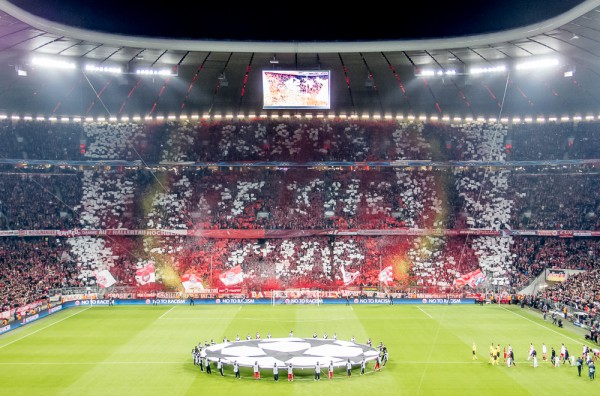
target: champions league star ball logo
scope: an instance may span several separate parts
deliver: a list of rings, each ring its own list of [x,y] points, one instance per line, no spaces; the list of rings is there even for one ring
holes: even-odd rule
[[[362,360],[369,361],[375,360],[379,355],[379,350],[370,346],[349,341],[329,339],[321,339],[289,337],[285,338],[256,339],[222,343],[209,346],[201,352],[201,356],[213,362],[220,360],[225,364],[231,364],[235,361],[239,366],[252,367],[256,361],[261,368],[274,367],[275,363],[282,370],[291,363],[294,368],[314,368],[317,362],[325,368],[332,362],[335,367],[344,367],[349,359],[353,365],[358,365]]]

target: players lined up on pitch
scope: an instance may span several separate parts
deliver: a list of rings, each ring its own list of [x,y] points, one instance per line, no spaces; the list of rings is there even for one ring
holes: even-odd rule
[[[549,363],[556,368],[562,365],[576,366],[578,370],[578,375],[581,376],[581,372],[584,364],[588,367],[588,372],[589,378],[593,380],[595,377],[595,363],[600,357],[600,350],[595,348],[591,348],[584,344],[582,348],[581,355],[577,358],[569,352],[567,346],[562,342],[559,355],[552,346],[549,357],[546,344],[542,342],[542,360]],[[489,359],[488,364],[493,366],[500,365],[501,355],[503,353],[503,363],[509,367],[516,366],[514,355],[514,350],[510,344],[502,349],[499,343],[495,346],[492,342],[489,348]],[[534,368],[539,367],[538,358],[538,353],[532,342],[528,352],[527,361],[531,361]],[[472,360],[478,360],[476,344],[473,342],[472,351]]]
[[[202,356],[202,350],[216,344],[212,338],[210,342],[205,341],[204,344],[200,342],[192,349],[192,356],[194,364],[199,367],[201,371],[208,374],[212,374],[211,362],[207,356]],[[376,356],[373,371],[381,371],[382,366],[385,366],[389,358],[389,353],[387,347],[380,341],[378,348],[380,353]],[[240,365],[236,360],[232,361],[229,360],[225,361],[219,358],[214,363],[221,376],[225,376],[223,365],[230,362],[235,378],[241,379],[240,369]],[[344,365],[347,377],[351,377],[354,366],[360,366],[360,375],[364,375],[367,367],[367,361],[363,356],[362,360],[353,362],[348,358]],[[270,367],[260,366],[257,360],[252,366],[254,379],[261,379],[261,369],[269,369]],[[294,367],[292,363],[287,363],[285,369],[287,372],[287,378],[290,382],[294,380]],[[314,369],[314,380],[317,381],[321,379],[321,374],[322,368],[320,362],[316,361]],[[283,368],[275,362],[272,368],[272,372],[274,381],[279,381],[279,370]],[[332,380],[335,366],[332,359],[327,366],[328,379]],[[372,339],[368,338],[366,344],[372,348]],[[236,335],[235,341],[241,341],[240,335]],[[260,339],[260,335],[257,331],[255,339]],[[270,331],[267,335],[267,339],[272,339]],[[318,338],[316,331],[313,335],[313,339]],[[328,339],[327,333],[324,334],[322,339]],[[223,343],[230,341],[224,336]],[[335,332],[332,339],[337,340],[337,336]],[[355,337],[351,336],[351,342],[355,342]],[[293,337],[293,331],[290,331],[289,337]],[[248,333],[246,340],[252,339]]]

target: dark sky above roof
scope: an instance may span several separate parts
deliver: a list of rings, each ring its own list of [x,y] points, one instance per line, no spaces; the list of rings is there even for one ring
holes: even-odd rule
[[[354,5],[314,2],[256,2],[243,4],[197,1],[193,3],[186,1],[169,1],[141,2],[129,0],[10,0],[15,4],[39,16],[64,24],[103,32],[152,37],[247,41],[342,41],[419,39],[453,37],[501,31],[536,23],[560,14],[580,4],[584,0],[465,0],[439,5],[434,2],[419,1],[413,2],[367,2]]]

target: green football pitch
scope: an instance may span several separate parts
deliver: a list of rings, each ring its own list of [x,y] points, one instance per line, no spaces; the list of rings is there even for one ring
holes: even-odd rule
[[[569,325],[561,329],[525,307],[491,305],[372,305],[240,306],[188,305],[182,306],[129,306],[70,308],[0,337],[0,389],[3,395],[145,395],[391,395],[556,395],[599,394],[600,382],[589,380],[585,364],[580,378],[575,367],[567,365],[556,368],[541,359],[542,342],[558,351],[563,342],[572,354],[580,355],[585,341],[582,330]],[[287,382],[284,371],[279,382],[274,382],[270,370],[263,370],[261,380],[253,380],[251,369],[242,368],[242,380],[235,380],[231,366],[225,365],[225,377],[221,377],[215,369],[209,376],[192,363],[191,349],[199,342],[213,339],[217,342],[259,332],[263,337],[269,332],[275,337],[287,337],[291,329],[296,337],[337,333],[339,340],[349,340],[354,335],[360,344],[371,338],[375,347],[382,341],[389,350],[389,361],[381,371],[373,373],[373,362],[369,362],[365,375],[361,376],[357,368],[349,378],[342,369],[336,369],[333,380],[328,380],[324,369],[321,381],[314,382],[312,369],[296,370],[295,382]],[[509,368],[501,362],[499,366],[489,365],[488,347],[492,343],[504,347],[510,344],[515,352],[516,366]],[[534,344],[539,356],[539,367],[534,369],[527,355],[530,343]],[[472,360],[472,342],[478,346],[478,360]]]

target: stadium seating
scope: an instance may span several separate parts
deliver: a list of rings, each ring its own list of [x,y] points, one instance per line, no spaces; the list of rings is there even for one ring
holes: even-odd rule
[[[459,124],[315,120],[250,120],[223,122],[105,123],[62,123],[1,120],[0,127],[2,170],[0,177],[0,230],[148,229],[189,231],[210,230],[344,231],[361,230],[445,230],[484,229],[503,233],[492,235],[337,235],[333,234],[270,238],[215,239],[178,234],[166,237],[126,236],[0,237],[0,289],[5,307],[39,300],[50,287],[95,286],[95,271],[109,269],[120,285],[136,286],[135,271],[150,260],[157,262],[157,289],[174,287],[163,279],[191,270],[202,276],[207,286],[219,284],[218,274],[239,263],[243,267],[248,287],[258,289],[293,287],[343,288],[341,269],[360,273],[354,284],[377,285],[380,268],[393,264],[400,283],[426,290],[450,289],[457,277],[480,267],[494,286],[517,291],[547,267],[593,269],[600,245],[595,238],[559,238],[552,236],[517,236],[502,232],[516,229],[539,230],[599,230],[597,193],[599,182],[594,161],[564,164],[547,162],[568,159],[595,160],[596,123],[510,125],[471,123]],[[535,165],[520,166],[508,161],[543,161]],[[395,166],[378,166],[377,161],[395,161]],[[507,166],[478,166],[483,163],[499,163]],[[273,161],[265,166],[255,166],[257,161]]]

